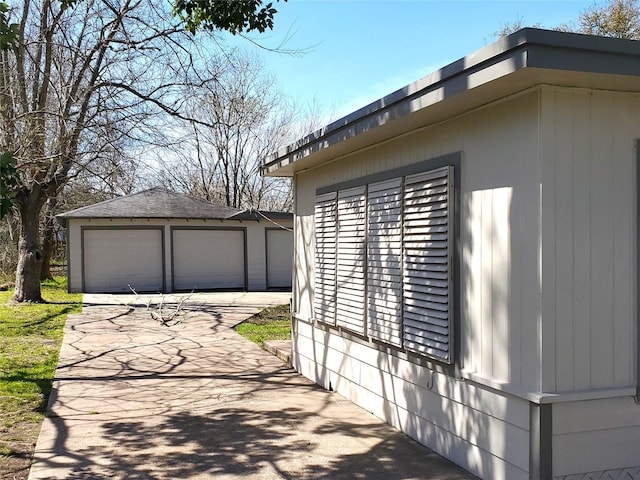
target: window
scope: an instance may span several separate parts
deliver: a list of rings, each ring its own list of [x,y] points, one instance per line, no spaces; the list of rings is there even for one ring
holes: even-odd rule
[[[331,192],[322,192],[316,198],[315,216],[316,234],[315,283],[315,319],[378,341],[447,363],[453,363],[453,264],[454,220],[453,216],[454,166],[446,166],[421,172],[415,166],[403,175],[396,171],[364,181],[361,185],[344,185]]]
[[[363,301],[365,293],[365,255],[366,247],[365,238],[366,228],[365,224],[366,218],[365,186],[338,192],[338,200],[337,205],[338,219],[337,270],[336,295],[336,324],[361,335],[365,334],[365,317],[363,309]]]
[[[367,254],[367,307],[369,335],[373,338],[400,347],[402,346],[402,310],[402,178],[398,178],[368,186],[368,237]]]
[[[431,172],[406,177],[404,195],[403,273],[404,311],[404,345],[407,349],[428,355],[449,363],[451,350],[450,333],[451,264],[450,259],[450,211],[448,201],[452,178],[449,167]]]
[[[316,242],[315,265],[315,282],[314,305],[316,319],[329,324],[335,324],[335,294],[336,272],[336,231],[337,227],[336,192],[317,196],[315,208],[315,234]]]

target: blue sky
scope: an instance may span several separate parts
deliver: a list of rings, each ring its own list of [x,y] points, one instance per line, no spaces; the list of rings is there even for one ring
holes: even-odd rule
[[[414,0],[291,0],[275,3],[278,12],[274,31],[254,38],[265,46],[276,47],[285,39],[287,49],[306,49],[305,53],[295,56],[266,52],[259,52],[267,69],[275,75],[282,91],[302,105],[316,104],[324,114],[334,118],[345,115],[420,78],[425,75],[496,40],[492,34],[503,24],[522,19],[525,24],[540,23],[543,27],[550,28],[574,19],[594,1],[563,0],[549,1],[454,1]]]

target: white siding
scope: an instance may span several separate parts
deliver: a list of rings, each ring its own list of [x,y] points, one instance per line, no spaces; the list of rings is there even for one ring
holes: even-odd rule
[[[637,290],[635,277],[636,207],[636,155],[634,151],[635,139],[640,138],[640,95],[545,88],[543,92],[542,123],[546,140],[542,153],[544,192],[542,233],[544,346],[543,390],[563,392],[603,388],[633,386],[636,380],[635,305]]]
[[[460,297],[461,359],[465,374],[474,374],[518,391],[540,391],[540,305],[541,283],[539,264],[540,172],[538,161],[539,92],[531,92],[432,128],[426,129],[296,176],[296,260],[298,264],[295,305],[299,319],[310,318],[314,292],[312,271],[315,252],[308,239],[315,237],[313,225],[316,189],[459,151],[462,155],[460,195]],[[442,375],[435,375],[445,384],[429,390],[430,370],[347,341],[334,330],[301,333],[311,326],[298,320],[293,363],[302,373],[328,388],[333,388],[442,454],[485,478],[501,479],[528,478],[528,402],[514,397],[498,395]],[[377,388],[370,371],[384,380]],[[456,401],[441,392],[449,390]],[[386,381],[396,371],[398,379]]]
[[[485,478],[511,480],[528,479],[529,405],[526,401],[488,391],[448,376],[431,372],[405,360],[389,357],[369,346],[330,334],[305,322],[300,321],[295,323],[294,336],[297,352],[294,356],[294,368],[326,388],[330,388],[355,402],[422,443],[449,458],[464,468]]]
[[[636,316],[636,180],[634,142],[640,135],[640,95],[569,89],[544,86],[434,126],[422,129],[296,176],[296,260],[299,266],[295,305],[299,319],[310,318],[314,292],[313,278],[309,276],[314,256],[313,235],[314,193],[317,188],[348,181],[455,152],[462,152],[460,195],[460,313],[460,366],[468,384],[437,373],[431,383],[431,370],[380,352],[376,347],[342,337],[338,330],[315,328],[303,321],[296,321],[295,367],[322,385],[332,387],[483,478],[528,478],[528,411],[525,400],[556,393],[549,401],[558,402],[571,392],[613,396],[609,389],[634,387],[637,373]],[[604,454],[593,455],[592,471],[600,471],[615,462],[603,460],[607,454],[618,463],[629,463],[638,450],[637,408],[623,407],[620,420],[602,428],[589,421],[577,428],[563,426],[562,417],[578,403],[553,404],[554,476],[585,473],[578,467],[581,442],[586,442],[588,453],[602,447]],[[603,400],[593,417],[603,419],[617,401],[631,402],[631,398]],[[478,397],[493,397],[477,407],[480,415],[469,413]],[[513,393],[500,404],[496,390]],[[489,430],[490,443],[475,434]],[[446,396],[441,388],[454,393]]]
[[[553,406],[553,443],[554,447],[553,462],[554,477],[635,467],[640,468],[640,408],[631,397],[560,403]],[[615,476],[595,475],[591,478],[638,478],[630,476]]]
[[[315,237],[313,224],[316,189],[459,151],[462,155],[460,194],[461,198],[460,213],[460,298],[461,356],[465,370],[525,390],[540,391],[540,306],[541,282],[539,265],[540,175],[538,160],[538,128],[539,92],[531,92],[472,113],[445,124],[423,130],[320,168],[296,176],[296,227],[299,233],[296,239],[296,257],[301,269],[298,273],[295,305],[300,318],[310,318],[314,291],[313,278],[305,274],[305,265],[313,267],[315,251],[307,239]]]

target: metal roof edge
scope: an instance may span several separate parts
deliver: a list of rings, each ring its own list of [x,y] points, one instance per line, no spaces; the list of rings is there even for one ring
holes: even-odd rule
[[[384,118],[382,114],[409,102],[422,95],[444,85],[456,83],[458,77],[482,71],[505,59],[513,58],[514,62],[510,62],[511,72],[502,72],[502,76],[530,66],[532,61],[528,51],[540,46],[538,53],[551,50],[555,51],[555,56],[537,55],[533,61],[537,68],[545,68],[545,60],[548,64],[547,68],[558,68],[558,53],[563,51],[569,60],[568,53],[579,50],[593,53],[627,55],[640,57],[640,41],[604,37],[532,28],[524,28],[443,67],[408,85],[389,94],[341,118],[264,158],[260,170],[263,175],[278,170],[280,161],[288,157],[305,156],[302,152],[306,150],[321,150],[358,134],[356,126],[378,116],[377,127],[384,125],[398,116],[397,112]],[[461,88],[455,85],[450,96],[456,95],[470,89],[468,83]],[[340,139],[327,140],[339,132],[348,129],[354,130]],[[497,78],[494,72],[482,80],[485,85]],[[569,61],[567,69],[576,70],[581,66]],[[405,116],[415,110],[406,109]],[[599,72],[597,65],[589,66]],[[607,62],[606,68],[611,68],[611,62]],[[288,165],[300,158],[294,158]]]
[[[226,218],[229,220],[260,220],[262,217],[268,220],[275,219],[293,219],[293,214],[289,212],[275,211],[268,211],[251,209],[247,209],[230,216]]]

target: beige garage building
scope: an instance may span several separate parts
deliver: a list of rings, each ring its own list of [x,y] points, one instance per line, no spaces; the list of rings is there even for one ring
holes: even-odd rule
[[[212,204],[201,200],[155,188],[137,194],[117,198],[64,213],[57,217],[67,225],[69,269],[69,290],[73,292],[130,292],[129,285],[138,292],[159,292],[200,291],[224,289],[245,290],[287,289],[291,287],[291,273],[293,242],[292,215],[288,213],[247,211]]]
[[[266,159],[262,172],[295,179],[295,224],[292,362],[297,370],[324,387],[335,390],[483,479],[526,480],[640,479],[639,232],[640,42],[530,29],[525,29],[471,54],[335,122]]]

